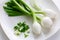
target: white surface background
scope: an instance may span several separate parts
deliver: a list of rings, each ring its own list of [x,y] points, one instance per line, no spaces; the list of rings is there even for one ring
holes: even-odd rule
[[[46,40],[60,40],[60,29],[56,34]],[[0,40],[9,40],[3,31],[0,25]]]
[[[60,40],[60,29],[56,34],[46,40]],[[3,31],[0,25],[0,40],[9,40]],[[53,0],[55,4],[56,4],[59,9],[60,9],[60,0]]]

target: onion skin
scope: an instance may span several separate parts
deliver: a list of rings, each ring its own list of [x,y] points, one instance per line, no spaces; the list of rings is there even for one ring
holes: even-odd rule
[[[48,17],[44,17],[41,22],[42,27],[45,28],[51,28],[53,24],[53,21]]]
[[[34,22],[32,28],[32,30],[34,34],[39,35],[41,32],[41,26],[38,22]]]

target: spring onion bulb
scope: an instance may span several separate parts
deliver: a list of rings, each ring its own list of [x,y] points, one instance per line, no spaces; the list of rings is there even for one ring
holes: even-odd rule
[[[41,32],[41,26],[38,22],[34,22],[32,28],[33,33],[39,35]]]
[[[32,30],[34,34],[39,35],[41,32],[41,26],[37,21],[37,20],[36,16],[34,12],[32,12],[33,16],[33,21]]]
[[[54,11],[50,9],[44,9],[46,10],[42,9],[42,11],[39,6],[38,8],[38,4],[37,6],[35,1],[37,0],[31,0],[31,3],[33,4],[30,4],[34,6],[32,6],[36,11],[35,12],[37,15],[40,15],[40,20],[41,19],[40,23],[42,27],[42,28],[49,29],[51,28],[53,24],[53,20],[55,19],[56,15],[55,11]],[[37,24],[36,22],[36,25],[34,24],[35,27]],[[38,32],[37,30],[36,32]],[[38,11],[38,9],[39,9],[39,10]],[[42,15],[43,15],[43,16],[42,17]],[[37,28],[36,27],[36,29],[37,29]],[[39,29],[39,28],[38,27],[38,29]],[[38,17],[39,17],[39,16],[38,16]]]
[[[42,10],[47,14],[45,15],[51,18],[51,19],[55,19],[56,16],[56,12],[50,9],[44,9],[46,10]]]
[[[47,17],[44,17],[41,22],[42,27],[45,28],[51,28],[53,24],[53,20],[52,22],[51,18]]]

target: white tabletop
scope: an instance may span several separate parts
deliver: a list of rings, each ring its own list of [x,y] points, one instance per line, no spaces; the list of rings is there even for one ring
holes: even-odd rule
[[[51,37],[46,40],[60,40],[60,29],[58,32]],[[9,40],[3,31],[0,25],[0,40]],[[60,0],[53,0],[59,9],[60,9]]]

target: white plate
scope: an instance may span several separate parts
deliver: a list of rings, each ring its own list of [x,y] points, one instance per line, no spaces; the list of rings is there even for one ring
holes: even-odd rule
[[[25,38],[24,39],[23,34],[19,36],[15,36],[14,33],[13,28],[17,23],[21,21],[22,23],[22,21],[26,21],[26,22],[31,28],[32,22],[31,23],[32,19],[28,17],[22,17],[24,16],[19,17],[21,16],[15,17],[8,17],[4,10],[3,11],[3,7],[4,3],[8,0],[1,0],[0,3],[0,20],[1,26],[7,36],[10,40],[35,40],[34,35],[33,37],[32,31],[29,36],[30,37]],[[44,37],[40,35],[41,36],[35,39],[37,40],[41,40],[46,39],[50,37],[57,32],[60,28],[60,17],[59,19],[60,15],[59,13],[60,13],[56,6],[55,5],[51,0],[39,0],[38,3],[41,7],[43,9],[49,8],[55,11],[56,13],[57,11],[58,17],[57,15],[56,20],[52,28],[49,33],[43,35],[46,37]],[[27,0],[26,1],[27,3]]]

